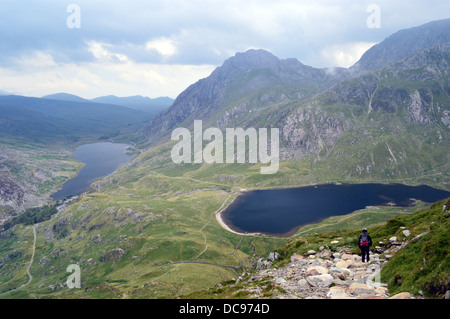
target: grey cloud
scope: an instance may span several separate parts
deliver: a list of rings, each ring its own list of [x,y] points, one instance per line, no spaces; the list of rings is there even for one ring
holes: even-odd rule
[[[261,0],[237,1],[233,0],[223,1],[206,0],[202,1],[153,1],[131,0],[126,1],[50,0],[31,1],[21,0],[2,0],[0,7],[0,66],[11,66],[18,56],[30,54],[34,51],[42,51],[50,53],[56,61],[78,63],[96,61],[87,44],[91,41],[108,44],[108,49],[113,53],[120,53],[137,62],[188,64],[218,64],[237,51],[242,51],[250,47],[264,48],[283,58],[296,57],[304,63],[319,67],[325,63],[317,53],[326,46],[359,41],[378,42],[399,29],[421,24],[434,19],[444,18],[450,7],[444,0],[431,4],[424,0],[400,1],[377,0],[382,12],[382,29],[367,29],[366,22],[368,14],[365,9],[372,1],[341,0],[338,4],[334,1],[273,1]],[[173,38],[177,46],[177,53],[169,57],[145,49],[145,43],[159,37]],[[69,29],[66,25],[67,14],[66,9],[70,3],[77,3],[81,9],[81,29]]]

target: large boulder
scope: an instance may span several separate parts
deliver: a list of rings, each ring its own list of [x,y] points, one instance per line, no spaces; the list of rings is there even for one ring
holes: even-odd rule
[[[333,282],[333,277],[329,274],[324,274],[322,275],[315,275],[306,277],[306,281],[313,287],[323,288],[327,288],[331,286]]]
[[[348,287],[347,292],[348,293],[355,296],[362,297],[370,296],[376,294],[376,292],[374,288],[366,284],[361,283],[357,282],[354,282]]]
[[[330,271],[326,268],[321,266],[309,266],[306,271],[308,275],[319,275],[328,274],[329,272]]]
[[[271,252],[269,255],[268,259],[270,259],[272,261],[277,260],[279,257],[279,253],[277,252]]]
[[[345,288],[337,286],[335,286],[330,288],[326,296],[331,299],[348,299],[353,298],[345,292]]]
[[[256,267],[257,270],[261,270],[270,268],[272,266],[272,262],[269,261],[264,259],[265,258],[261,258],[259,259],[258,259]]]
[[[411,296],[412,295],[408,292],[402,292],[400,293],[395,295],[389,298],[390,299],[409,299]]]

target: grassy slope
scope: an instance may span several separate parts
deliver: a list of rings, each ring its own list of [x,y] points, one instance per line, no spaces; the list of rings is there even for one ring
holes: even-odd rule
[[[404,216],[399,217],[387,224],[386,229],[378,228],[375,235],[380,237],[390,231],[404,240],[404,236],[400,227],[404,227],[411,231],[412,237],[424,234],[419,238],[414,240],[393,257],[382,271],[382,280],[388,283],[388,287],[391,293],[403,291],[408,291],[417,295],[420,291],[424,292],[427,296],[434,297],[442,296],[449,288],[450,276],[450,213],[442,211],[442,202],[432,205],[430,209],[422,211],[412,215]],[[450,200],[446,200],[447,210],[450,204]]]

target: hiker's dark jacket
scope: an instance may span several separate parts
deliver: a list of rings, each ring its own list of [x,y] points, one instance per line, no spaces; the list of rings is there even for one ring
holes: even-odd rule
[[[368,242],[368,247],[371,247],[372,245],[372,240],[370,236],[370,235],[367,234]],[[359,246],[360,249],[361,247],[361,239],[363,235],[361,234],[359,238],[358,244]]]

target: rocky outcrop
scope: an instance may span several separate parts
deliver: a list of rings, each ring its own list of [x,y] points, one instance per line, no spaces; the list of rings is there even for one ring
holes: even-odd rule
[[[283,142],[281,154],[281,159],[284,160],[291,158],[302,158],[311,155],[316,155],[325,148],[332,149],[336,142],[341,136],[344,130],[350,126],[351,119],[346,119],[343,114],[339,114],[331,115],[319,108],[314,108],[308,104],[306,107],[298,109],[284,119],[280,126],[280,137]]]
[[[100,262],[105,263],[113,263],[119,261],[125,255],[125,251],[122,249],[118,247],[115,248],[109,251],[103,256],[100,258]]]
[[[72,164],[62,159],[69,159],[71,155],[70,151],[66,149],[46,148],[38,146],[22,149],[18,146],[0,145],[0,220],[10,218],[12,214],[16,215],[29,208],[43,205],[49,201],[50,194],[56,192],[61,185],[63,180],[67,178],[67,171],[75,169]],[[4,213],[7,210],[8,214]]]

